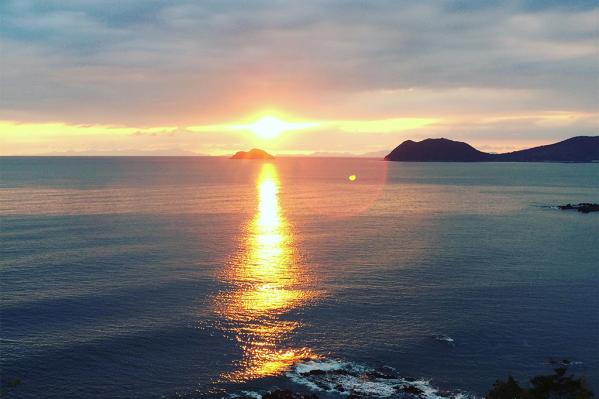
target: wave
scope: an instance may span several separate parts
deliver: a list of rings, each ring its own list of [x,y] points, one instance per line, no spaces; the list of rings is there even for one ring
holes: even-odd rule
[[[444,342],[452,346],[455,346],[455,340],[452,338],[446,335],[442,334],[438,334],[432,336],[433,339],[440,342]]]

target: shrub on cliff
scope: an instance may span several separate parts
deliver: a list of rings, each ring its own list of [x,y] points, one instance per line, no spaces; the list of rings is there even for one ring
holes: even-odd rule
[[[590,399],[594,398],[593,394],[586,386],[584,378],[576,378],[571,375],[567,375],[567,367],[560,367],[555,369],[553,374],[536,376],[530,380],[530,388],[522,388],[514,378],[510,376],[505,380],[497,380],[493,387],[486,396],[487,399]]]

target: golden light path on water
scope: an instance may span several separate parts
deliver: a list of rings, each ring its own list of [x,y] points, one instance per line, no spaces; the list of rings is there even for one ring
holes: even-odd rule
[[[278,374],[295,362],[313,356],[309,348],[292,348],[285,345],[285,340],[302,324],[297,321],[282,319],[284,314],[305,304],[314,294],[300,287],[306,283],[307,277],[299,262],[291,228],[284,216],[279,203],[279,194],[280,182],[276,168],[273,164],[265,163],[261,168],[257,182],[258,207],[254,217],[245,228],[241,255],[230,264],[223,279],[232,284],[233,289],[219,297],[217,308],[219,312],[227,321],[243,351],[243,357],[235,371],[222,376],[225,380],[238,382]]]

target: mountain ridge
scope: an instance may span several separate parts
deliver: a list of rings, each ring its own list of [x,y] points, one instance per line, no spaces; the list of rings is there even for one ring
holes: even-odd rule
[[[479,151],[467,143],[443,138],[430,138],[417,142],[410,140],[404,141],[383,158],[388,161],[419,162],[590,162],[599,160],[599,136],[576,136],[559,142],[512,152],[496,154]]]

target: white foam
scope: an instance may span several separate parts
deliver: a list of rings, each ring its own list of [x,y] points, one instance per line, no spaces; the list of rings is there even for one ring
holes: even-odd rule
[[[455,341],[454,339],[446,335],[441,335],[435,335],[434,338],[435,339],[438,341],[441,341],[451,343],[453,344]]]
[[[304,362],[294,364],[294,370],[298,373],[308,373],[315,370],[324,371],[340,370],[344,368],[351,367],[351,363],[332,360],[309,360]]]
[[[256,392],[252,391],[242,391],[239,393],[233,393],[228,395],[228,398],[235,399],[233,398],[245,397],[249,397],[257,399],[262,399],[262,395]]]
[[[289,379],[295,383],[305,386],[313,390],[339,394],[345,396],[351,393],[376,398],[405,397],[416,397],[424,399],[456,399],[473,398],[473,396],[462,392],[441,392],[432,386],[428,380],[422,379],[415,380],[402,377],[393,369],[388,367],[380,371],[355,363],[329,359],[322,360],[311,360],[295,364],[286,374]]]

